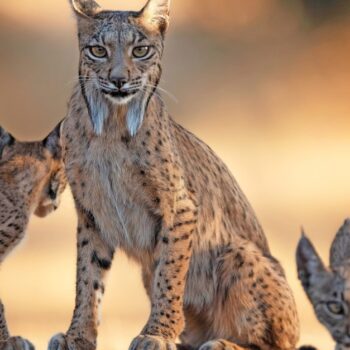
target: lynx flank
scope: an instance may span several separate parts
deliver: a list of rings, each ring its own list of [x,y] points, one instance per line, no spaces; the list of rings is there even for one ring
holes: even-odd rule
[[[318,320],[327,328],[337,344],[336,350],[350,350],[350,220],[349,218],[339,230],[332,244],[330,254],[330,268],[326,268],[309,239],[304,236],[300,240],[297,251],[297,262],[298,274],[304,289],[314,308]]]
[[[49,350],[95,349],[99,321],[98,313],[105,286],[104,278],[111,266],[115,249],[121,249],[142,266],[144,284],[151,302],[151,313],[146,325],[130,346],[131,350],[175,349],[175,340],[179,336],[183,346],[202,350],[241,349],[295,349],[299,334],[297,314],[293,297],[280,264],[271,256],[267,241],[250,205],[228,169],[209,147],[173,120],[168,114],[158,94],[157,86],[161,76],[161,61],[165,35],[169,19],[169,0],[150,0],[140,12],[101,11],[93,0],[74,0],[72,4],[77,17],[80,51],[79,84],[73,94],[63,132],[67,174],[74,196],[79,219],[77,244],[78,250],[76,308],[67,334],[59,334],[51,339]]]
[[[32,213],[42,217],[47,215],[58,207],[60,195],[66,186],[59,133],[61,127],[57,127],[43,142],[18,142],[0,127],[0,264],[21,240],[24,235],[30,217]],[[28,341],[20,337],[10,337],[5,318],[3,305],[0,300],[0,350],[25,350],[34,349],[33,345]]]

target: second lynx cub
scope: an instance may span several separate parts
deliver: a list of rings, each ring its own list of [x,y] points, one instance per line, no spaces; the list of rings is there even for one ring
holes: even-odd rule
[[[350,248],[350,220],[349,218],[339,230],[332,244],[330,252],[330,268],[326,268],[309,239],[304,236],[301,239],[297,251],[297,260],[298,274],[307,295],[313,305],[317,318],[329,331],[336,342],[336,350],[343,350],[350,349]]]
[[[37,142],[18,142],[8,133],[0,127],[0,264],[23,238],[31,214],[34,213],[38,216],[43,217],[47,215],[58,207],[60,195],[63,191],[66,185],[60,141],[60,125],[44,140]],[[4,308],[0,300],[0,350],[30,350],[35,348],[30,342],[20,337],[10,337],[4,314]]]

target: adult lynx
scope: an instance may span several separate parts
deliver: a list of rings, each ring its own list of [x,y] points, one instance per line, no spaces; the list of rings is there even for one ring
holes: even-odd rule
[[[73,93],[63,131],[67,176],[73,192],[78,213],[78,249],[76,305],[72,322],[67,333],[56,336],[50,341],[49,350],[95,349],[96,345],[99,306],[105,289],[104,276],[111,266],[115,249],[122,249],[142,266],[144,284],[151,302],[151,314],[142,332],[132,343],[130,350],[174,349],[178,335],[185,346],[207,350],[235,349],[294,350],[298,337],[298,319],[292,294],[280,264],[272,257],[262,229],[251,207],[228,169],[209,147],[174,121],[168,114],[156,91],[161,75],[161,61],[165,35],[169,20],[169,0],[150,0],[140,12],[101,11],[94,0],[73,0],[72,4],[78,21],[80,55],[79,84]]]

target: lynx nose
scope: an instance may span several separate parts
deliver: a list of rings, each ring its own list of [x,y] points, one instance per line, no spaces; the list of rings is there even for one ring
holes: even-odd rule
[[[125,86],[128,80],[124,77],[111,77],[111,81],[116,87],[117,88],[120,90]]]

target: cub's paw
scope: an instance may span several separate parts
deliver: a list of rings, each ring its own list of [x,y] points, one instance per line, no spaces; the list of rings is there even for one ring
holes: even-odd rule
[[[0,350],[36,350],[31,342],[21,337],[12,337],[5,341],[0,341]]]
[[[81,338],[75,338],[68,335],[62,334],[56,334],[50,341],[48,348],[48,350],[95,350],[96,346],[85,339]]]
[[[133,341],[129,348],[129,350],[176,350],[176,344],[158,336],[145,335],[141,335],[137,337],[133,340]]]
[[[224,340],[211,340],[213,341],[209,341],[201,346],[199,349],[200,350],[243,350],[243,348],[231,343]]]

